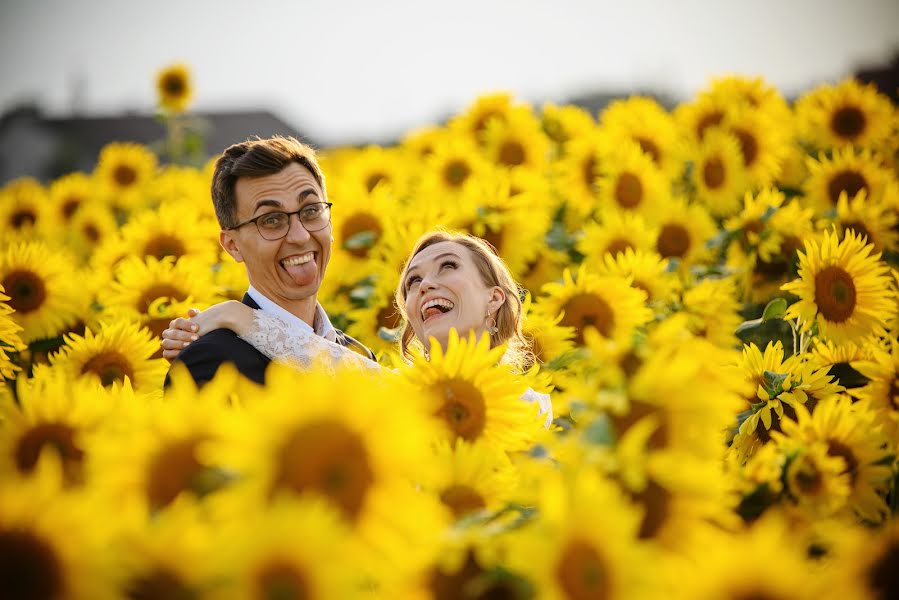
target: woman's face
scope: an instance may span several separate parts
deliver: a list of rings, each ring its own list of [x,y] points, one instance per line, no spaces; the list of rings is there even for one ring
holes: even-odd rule
[[[495,318],[497,310],[505,298],[501,288],[487,286],[483,281],[469,249],[462,245],[451,241],[432,244],[414,256],[407,269],[403,283],[405,294],[405,310],[416,337],[428,348],[430,336],[436,338],[442,347],[446,348],[449,332],[454,327],[463,338],[473,331],[480,337],[486,330],[486,316],[488,312]]]

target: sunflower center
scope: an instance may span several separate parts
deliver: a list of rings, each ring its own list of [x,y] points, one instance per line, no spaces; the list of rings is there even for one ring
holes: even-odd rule
[[[843,139],[853,140],[862,134],[866,127],[866,120],[864,112],[857,107],[853,106],[845,106],[835,111],[831,119],[831,129],[835,135]]]
[[[484,581],[485,572],[474,557],[473,552],[469,551],[465,562],[455,573],[445,573],[438,568],[434,568],[429,577],[428,585],[431,596],[434,600],[457,600],[461,598],[481,598],[485,600],[489,598],[515,598],[515,594],[503,595],[487,595],[491,590],[484,589],[486,581]]]
[[[638,535],[639,538],[644,539],[655,536],[666,522],[671,511],[672,495],[664,488],[651,479],[645,489],[638,494],[634,495],[634,500],[642,505],[645,511]]]
[[[724,115],[723,111],[714,110],[707,113],[701,118],[698,121],[696,127],[696,133],[699,140],[703,139],[706,131],[709,127],[713,127],[718,125],[722,122]]]
[[[858,475],[859,464],[857,459],[851,449],[840,441],[832,439],[828,441],[828,447],[827,454],[830,456],[838,456],[843,458],[846,464],[846,470],[843,472],[849,474],[852,487],[854,488]]]
[[[50,545],[23,528],[14,530],[0,530],[0,589],[4,598],[43,600],[52,600],[65,596],[65,582],[60,561]]]
[[[615,238],[607,244],[605,252],[615,257],[619,254],[624,252],[629,249],[634,249],[633,245],[627,238]]]
[[[389,177],[385,174],[380,172],[374,172],[369,175],[366,181],[366,187],[368,192],[372,192],[379,183],[383,181],[389,181]]]
[[[485,131],[487,126],[491,119],[496,118],[504,121],[502,113],[495,111],[486,111],[476,119],[473,124],[473,130],[476,135],[480,135]]]
[[[44,448],[49,447],[55,449],[62,462],[66,483],[74,483],[80,480],[80,470],[84,454],[82,450],[75,445],[74,440],[75,429],[66,423],[42,423],[31,428],[20,438],[15,448],[15,461],[18,471],[23,474],[28,474],[33,471]]]
[[[146,313],[153,302],[160,298],[169,298],[178,301],[182,301],[188,296],[183,291],[170,284],[164,283],[160,283],[149,287],[140,297],[137,302],[138,311],[142,313]]]
[[[75,196],[66,198],[62,205],[61,210],[63,216],[66,221],[70,220],[82,202],[81,198]]]
[[[871,566],[867,574],[870,588],[877,591],[879,598],[899,598],[899,543],[894,539],[885,549],[882,554]]]
[[[443,419],[455,436],[471,441],[480,437],[486,425],[486,403],[483,394],[470,382],[458,379],[449,379],[436,384],[436,389],[443,401],[436,413],[437,417]]]
[[[367,493],[375,480],[368,453],[363,441],[358,434],[350,430],[340,423],[329,421],[320,421],[300,426],[290,437],[282,448],[277,460],[278,468],[272,491],[285,488],[301,494],[310,491],[317,492],[327,497],[351,520],[355,520],[362,511]]]
[[[639,205],[643,199],[643,184],[638,176],[629,172],[624,172],[618,178],[615,190],[615,200],[622,208],[631,209]]]
[[[647,138],[641,137],[636,137],[635,139],[643,152],[649,155],[657,166],[661,164],[661,152],[655,142]]]
[[[735,128],[732,133],[737,137],[743,158],[744,164],[747,168],[751,168],[758,156],[759,152],[759,144],[754,134],[743,129]]]
[[[460,188],[468,178],[471,173],[471,169],[466,161],[458,158],[447,163],[444,168],[443,174],[446,185],[452,188]]]
[[[815,276],[815,302],[821,315],[830,322],[841,323],[852,317],[856,304],[856,289],[852,276],[839,266],[829,266]]]
[[[157,510],[169,505],[181,492],[191,488],[196,476],[204,469],[196,457],[196,449],[201,440],[200,436],[186,439],[174,441],[161,449],[151,461],[147,470],[146,489],[147,496],[151,509]]]
[[[25,314],[39,309],[43,305],[46,298],[46,288],[43,279],[34,272],[26,270],[15,270],[8,273],[2,280],[2,285],[10,299],[7,304],[16,311]]]
[[[797,491],[799,495],[808,496],[814,496],[818,494],[822,491],[824,483],[823,476],[814,461],[803,458],[797,458],[793,469],[791,480],[793,484],[792,487]]]
[[[86,362],[81,369],[81,374],[93,373],[99,377],[101,382],[104,387],[110,386],[114,383],[123,383],[126,376],[133,382],[134,380],[134,372],[131,363],[127,357],[115,351],[108,351],[96,355]]]
[[[648,441],[648,447],[656,450],[661,449],[667,446],[669,439],[668,425],[665,421],[663,412],[658,406],[648,403],[635,400],[631,400],[630,407],[627,413],[613,418],[616,432],[620,438],[635,424],[645,417],[652,415],[656,415],[662,418],[662,422],[651,435]],[[637,360],[636,356],[630,354]]]
[[[593,546],[586,542],[576,539],[569,542],[561,554],[555,570],[555,575],[561,587],[566,593],[566,598],[573,600],[602,600],[612,597],[612,588],[607,566],[602,558]]]
[[[498,162],[503,165],[508,166],[518,166],[525,162],[526,155],[525,150],[522,144],[515,140],[507,140],[501,145],[498,157]]]
[[[187,86],[184,78],[176,74],[168,74],[163,81],[163,87],[167,95],[179,96],[184,94]]]
[[[658,236],[656,245],[659,253],[663,258],[683,258],[687,253],[690,248],[690,234],[684,226],[674,223],[670,223],[663,225]]]
[[[113,178],[117,185],[121,187],[128,187],[134,184],[137,179],[137,172],[132,166],[121,164],[116,166],[113,172]]]
[[[153,572],[137,578],[127,583],[124,596],[130,600],[156,600],[160,599],[189,600],[195,600],[200,596],[175,574],[165,568],[159,568]]]
[[[585,186],[592,191],[595,185],[597,162],[595,156],[591,154],[586,158],[582,164],[582,173]]]
[[[257,585],[258,597],[267,600],[306,600],[312,597],[309,587],[303,574],[292,564],[280,562],[273,562],[263,567],[257,574]]]
[[[867,181],[861,173],[850,169],[845,169],[835,174],[830,180],[828,184],[828,195],[833,205],[837,205],[840,197],[844,191],[847,195],[847,199],[852,199],[862,190],[868,190],[868,186]]]
[[[719,157],[715,156],[706,161],[703,168],[703,180],[707,188],[711,190],[716,190],[724,184],[726,172],[723,160]]]
[[[594,294],[585,293],[572,296],[563,307],[564,315],[560,325],[576,328],[575,342],[582,346],[584,342],[583,332],[586,327],[594,327],[605,337],[611,337],[614,325],[614,312],[605,300]]]
[[[152,256],[160,260],[167,256],[178,258],[185,254],[186,250],[185,246],[182,240],[172,235],[163,233],[155,236],[148,241],[144,248],[143,256]]]
[[[460,518],[472,512],[485,508],[486,504],[483,498],[477,491],[470,487],[465,485],[452,485],[440,494],[440,499],[443,504],[450,508],[456,518]]]
[[[351,215],[343,224],[341,228],[341,236],[344,241],[343,248],[354,257],[361,258],[367,257],[371,249],[380,238],[383,232],[380,220],[372,214],[363,212],[358,212]],[[360,239],[365,235],[368,239]],[[350,240],[354,242],[348,244]]]
[[[872,241],[871,235],[868,229],[865,224],[859,221],[850,221],[843,224],[844,232],[850,230],[854,231],[858,235],[863,236],[868,242]]]
[[[85,236],[90,242],[95,243],[99,240],[101,236],[100,232],[97,227],[93,224],[87,223],[89,224],[85,224],[82,230]]]
[[[13,229],[21,229],[25,227],[33,226],[37,220],[37,215],[32,209],[22,209],[11,214],[9,221]]]

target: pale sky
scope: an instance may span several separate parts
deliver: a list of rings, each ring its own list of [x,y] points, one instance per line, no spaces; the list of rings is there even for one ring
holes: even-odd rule
[[[358,1],[306,2],[179,0],[140,2],[89,0],[0,0],[0,112],[21,101],[32,100],[51,116],[74,114],[107,115],[128,111],[151,112],[155,101],[154,78],[157,69],[176,60],[186,61],[193,71],[197,89],[195,110],[268,109],[322,143],[347,143],[388,139],[462,109],[479,93],[503,88],[530,102],[561,101],[585,92],[623,92],[652,89],[683,100],[704,86],[710,76],[731,72],[763,76],[790,96],[821,82],[839,80],[861,65],[883,64],[899,47],[899,0],[728,0],[532,1],[372,2]]]

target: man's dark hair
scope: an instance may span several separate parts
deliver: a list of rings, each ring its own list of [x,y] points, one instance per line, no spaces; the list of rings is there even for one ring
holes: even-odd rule
[[[242,177],[253,178],[276,174],[292,162],[296,162],[308,169],[321,187],[326,201],[325,179],[316,158],[314,149],[292,137],[275,136],[270,138],[250,140],[232,145],[226,149],[216,163],[212,181],[211,192],[216,215],[222,230],[237,225],[237,205],[235,189],[238,179]]]

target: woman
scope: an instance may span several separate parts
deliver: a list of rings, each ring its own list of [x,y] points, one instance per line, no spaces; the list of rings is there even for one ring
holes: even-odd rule
[[[412,356],[411,348],[417,348],[427,359],[428,353],[423,341],[432,339],[446,350],[450,330],[455,329],[462,337],[473,331],[478,337],[488,333],[492,347],[507,343],[507,349],[501,361],[520,372],[534,362],[521,328],[521,312],[520,289],[503,262],[486,242],[471,235],[435,230],[420,237],[403,269],[395,297],[405,323],[400,342],[402,355],[409,360]],[[230,301],[215,305],[186,319],[176,318],[163,333],[164,357],[171,360],[196,336],[220,328],[229,328],[270,358],[284,359],[307,367],[323,358],[330,361],[329,367],[352,362],[367,368],[380,369],[378,364],[350,350],[289,324],[280,318],[251,308],[239,302]],[[549,423],[552,418],[549,396],[528,390],[522,399],[538,402]]]

